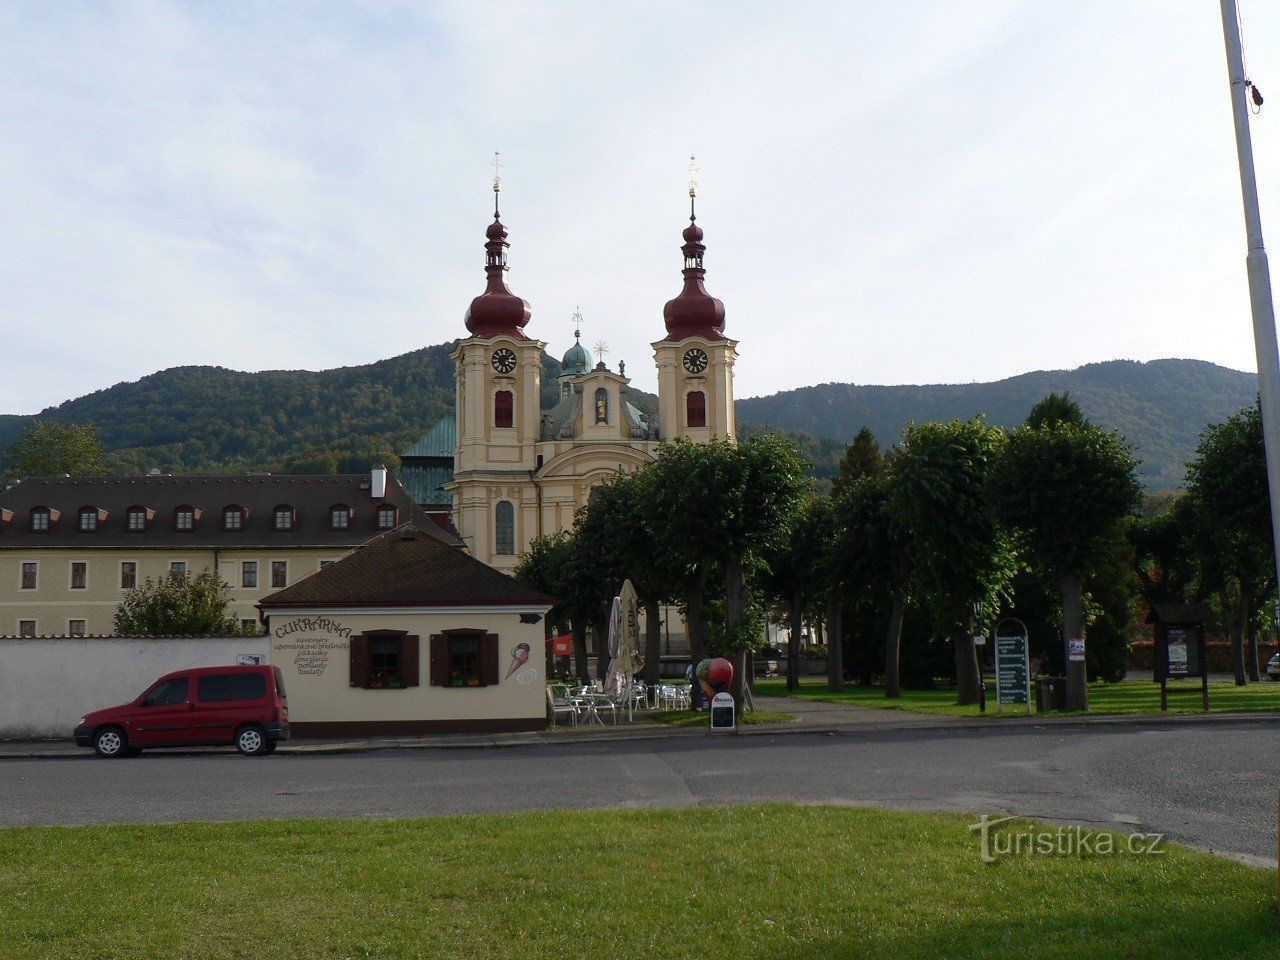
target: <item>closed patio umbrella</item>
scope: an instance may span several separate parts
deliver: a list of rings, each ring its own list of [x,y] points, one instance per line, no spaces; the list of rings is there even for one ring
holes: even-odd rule
[[[609,642],[612,659],[606,683],[606,693],[614,700],[626,699],[629,719],[631,715],[630,683],[632,676],[644,666],[638,652],[639,630],[639,607],[637,594],[629,578],[624,583],[619,596],[615,598],[611,612]]]

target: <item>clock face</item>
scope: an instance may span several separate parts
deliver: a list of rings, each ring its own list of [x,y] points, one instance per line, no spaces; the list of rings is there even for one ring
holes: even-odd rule
[[[700,348],[694,348],[685,353],[683,359],[683,367],[690,373],[699,374],[705,371],[708,363],[708,356],[706,352]]]
[[[493,353],[491,360],[491,364],[494,370],[503,374],[509,374],[513,372],[517,365],[517,357],[514,351],[508,348],[500,348]]]

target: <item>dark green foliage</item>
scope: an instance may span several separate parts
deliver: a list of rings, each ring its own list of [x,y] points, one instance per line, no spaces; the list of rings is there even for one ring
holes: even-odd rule
[[[187,636],[240,635],[242,631],[237,623],[225,615],[228,601],[228,585],[208,569],[193,577],[172,575],[156,580],[149,578],[141,585],[130,590],[120,605],[114,619],[115,633],[126,636]]]
[[[98,475],[105,472],[103,451],[92,425],[65,424],[45,419],[35,419],[3,453],[3,477],[7,482],[29,477],[56,476],[63,474],[78,475]]]
[[[865,386],[850,384],[825,384],[737,401],[739,420],[818,438],[804,452],[813,460],[821,439],[849,442],[857,428],[865,424],[883,445],[895,442],[908,422],[965,420],[981,413],[992,424],[1011,428],[1023,422],[1033,405],[1052,392],[1069,392],[1089,420],[1107,429],[1116,429],[1133,444],[1142,461],[1140,477],[1151,490],[1180,487],[1185,465],[1196,447],[1198,431],[1204,424],[1221,421],[1252,401],[1257,391],[1256,376],[1201,361],[1172,359],[1143,363],[1121,360],[1086,365],[1072,371],[1038,371],[990,383],[946,385]],[[815,475],[833,475],[841,450],[837,444],[829,460],[820,462]]]

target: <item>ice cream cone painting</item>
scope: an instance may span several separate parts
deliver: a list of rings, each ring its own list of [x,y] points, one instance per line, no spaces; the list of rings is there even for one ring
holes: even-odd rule
[[[527,662],[529,658],[531,649],[528,643],[519,643],[512,651],[512,658],[506,676],[508,679]]]

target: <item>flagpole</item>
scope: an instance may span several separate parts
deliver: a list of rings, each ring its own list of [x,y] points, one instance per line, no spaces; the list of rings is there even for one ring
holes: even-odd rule
[[[1268,261],[1263,241],[1249,121],[1249,98],[1252,87],[1245,73],[1237,0],[1220,0],[1230,84],[1248,249],[1246,263],[1251,305],[1259,382],[1260,404],[1269,489],[1274,555],[1280,573],[1280,351],[1278,347]]]

